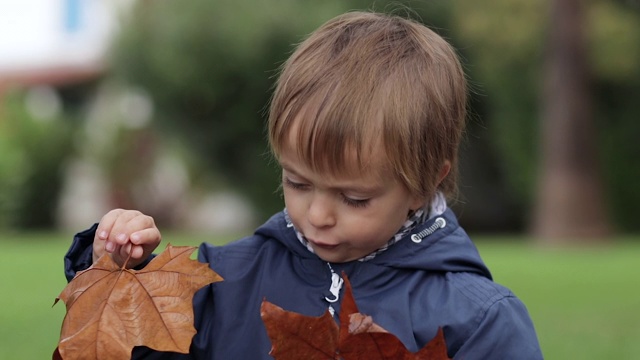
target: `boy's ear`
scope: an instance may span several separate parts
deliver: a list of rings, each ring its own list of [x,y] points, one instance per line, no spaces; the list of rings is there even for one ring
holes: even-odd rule
[[[449,173],[451,169],[451,163],[449,160],[445,160],[442,166],[438,175],[438,184],[440,184]]]
[[[438,180],[436,184],[436,187],[440,184],[449,173],[451,169],[451,163],[449,160],[445,160],[438,174]],[[424,199],[415,199],[414,202],[410,208],[414,211],[423,206],[424,206]]]

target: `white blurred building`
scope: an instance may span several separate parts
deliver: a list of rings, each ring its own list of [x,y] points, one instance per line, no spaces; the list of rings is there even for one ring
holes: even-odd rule
[[[112,38],[117,30],[121,14],[127,10],[134,0],[0,0],[0,82],[28,84],[39,83],[64,83],[78,77],[83,78],[100,72],[103,68],[103,60]]]

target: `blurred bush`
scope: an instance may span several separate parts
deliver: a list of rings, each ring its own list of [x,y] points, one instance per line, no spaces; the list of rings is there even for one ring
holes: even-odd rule
[[[50,228],[55,225],[57,204],[62,184],[62,175],[63,163],[73,150],[71,124],[56,111],[55,99],[50,98],[51,94],[46,88],[36,88],[28,92],[16,89],[4,94],[2,111],[0,115],[0,228],[15,228],[19,229]],[[51,110],[43,112],[43,105]]]

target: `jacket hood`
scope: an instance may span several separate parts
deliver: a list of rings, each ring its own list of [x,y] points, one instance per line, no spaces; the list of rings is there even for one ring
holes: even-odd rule
[[[447,209],[444,213],[428,220],[423,224],[415,228],[402,239],[374,257],[374,258],[366,261],[377,265],[400,269],[432,271],[437,272],[469,272],[478,274],[492,279],[490,272],[482,260],[476,247],[464,230],[459,225],[457,218],[451,209]],[[280,212],[256,230],[256,234],[276,239],[291,251],[303,258],[320,260],[317,255],[311,252],[297,239],[294,229],[288,225],[283,212]]]

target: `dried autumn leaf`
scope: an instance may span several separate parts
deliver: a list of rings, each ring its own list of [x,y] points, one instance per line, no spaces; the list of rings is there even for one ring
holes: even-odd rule
[[[317,359],[370,360],[450,360],[447,354],[447,349],[442,328],[438,329],[437,335],[426,345],[416,353],[410,353],[398,338],[373,322],[370,316],[359,313],[348,277],[343,274],[345,287],[343,299],[341,306],[340,319],[341,326],[339,328],[328,311],[319,317],[311,317],[287,311],[265,300],[262,302],[261,315],[269,336],[272,342],[272,348],[270,354],[277,360]]]
[[[121,268],[107,255],[103,256],[87,270],[80,272],[65,288],[56,300],[62,299],[66,303],[67,313],[63,322],[59,344],[55,354],[66,360],[79,359],[129,359],[134,346],[143,345],[156,350],[188,353],[191,341],[196,332],[193,323],[194,318],[192,304],[194,292],[206,285],[223,279],[206,265],[189,258],[196,247],[175,247],[168,245],[166,249],[151,261],[144,269],[138,271]]]
[[[346,342],[340,344],[340,353],[344,360],[450,360],[447,354],[447,349],[442,328],[439,328],[435,337],[424,347],[414,354],[408,351],[398,338],[389,333],[375,332],[362,333],[351,336]]]
[[[263,299],[261,307],[261,316],[272,343],[270,354],[277,360],[294,359],[304,359],[315,360],[336,359],[335,355],[338,343],[338,327],[328,311],[319,317],[310,317],[287,311]]]
[[[360,313],[357,307],[350,282],[347,276],[343,274],[345,290],[340,315],[340,333],[339,352],[344,360],[449,360],[443,332],[440,327],[435,337],[424,347],[415,353],[408,351],[402,342],[394,335],[388,332],[372,321],[371,317]]]

